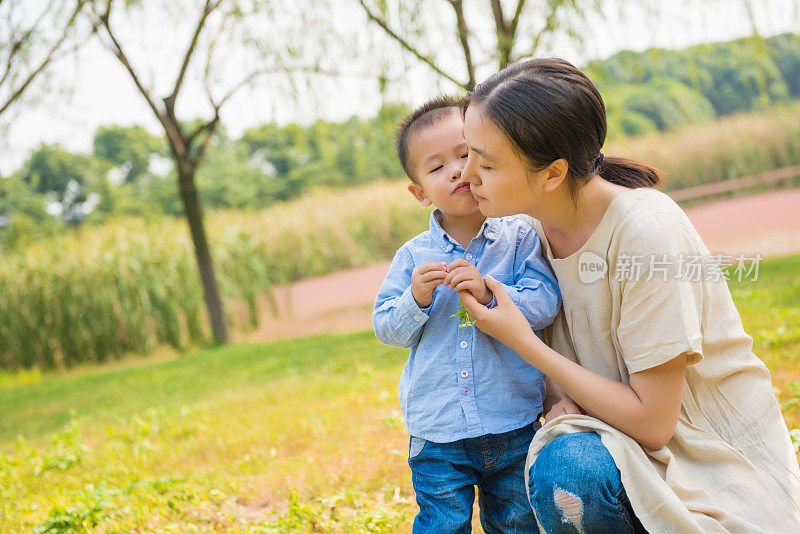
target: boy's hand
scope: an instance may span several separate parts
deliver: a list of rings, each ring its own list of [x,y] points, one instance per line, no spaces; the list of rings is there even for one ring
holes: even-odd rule
[[[419,307],[425,308],[431,305],[433,298],[433,294],[437,286],[443,282],[447,272],[447,266],[444,262],[426,261],[417,266],[412,273],[411,281],[413,297]]]
[[[481,304],[486,305],[490,304],[493,298],[492,293],[486,285],[483,277],[476,267],[463,259],[456,259],[447,266],[448,273],[442,283],[457,291],[469,291]]]

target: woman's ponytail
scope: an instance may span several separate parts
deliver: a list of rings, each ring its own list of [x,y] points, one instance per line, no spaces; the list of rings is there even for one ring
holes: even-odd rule
[[[629,188],[652,187],[660,184],[660,176],[661,172],[657,169],[642,162],[631,159],[618,157],[602,157],[599,163],[598,174],[605,180],[615,184]]]

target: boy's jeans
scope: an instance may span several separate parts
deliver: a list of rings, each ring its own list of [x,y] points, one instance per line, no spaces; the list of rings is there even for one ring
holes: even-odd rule
[[[420,511],[413,522],[413,534],[471,533],[471,523],[476,484],[479,489],[480,520],[486,534],[505,533],[538,533],[538,527],[527,498],[524,480],[524,467],[529,445],[534,435],[541,425],[537,420],[523,428],[501,434],[493,434],[446,443],[435,443],[412,437],[410,441],[409,464],[412,470],[412,481]]]
[[[620,478],[620,473],[610,453],[602,443],[600,436],[592,431],[561,435],[554,439],[541,450],[529,473],[529,491],[531,500],[541,525],[549,534],[578,533],[638,534],[647,532],[634,513]]]

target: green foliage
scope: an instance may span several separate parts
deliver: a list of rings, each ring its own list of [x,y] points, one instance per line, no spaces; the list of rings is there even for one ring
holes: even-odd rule
[[[22,172],[22,178],[38,193],[51,195],[61,205],[60,216],[65,222],[79,222],[87,214],[81,209],[87,201],[91,186],[96,185],[103,179],[104,167],[88,155],[75,154],[65,150],[58,145],[43,145],[34,152]]]
[[[606,60],[590,62],[584,70],[598,84],[605,95],[610,94],[619,85],[646,84],[652,80],[671,79],[695,90],[711,102],[717,115],[722,115],[764,107],[769,104],[787,100],[790,95],[788,78],[784,78],[784,69],[791,74],[793,62],[800,60],[800,48],[792,46],[797,35],[785,34],[771,38],[750,37],[723,43],[703,44],[676,51],[661,49],[651,49],[641,53],[626,51],[620,52]]]
[[[641,135],[655,131],[671,130],[695,122],[701,122],[714,119],[716,115],[710,101],[697,91],[674,80],[668,79],[654,79],[642,84],[631,84],[616,86],[607,92],[606,102],[609,125],[608,129],[612,139],[617,131],[629,136]]]
[[[772,59],[785,80],[788,89],[791,95],[795,98],[800,98],[800,35],[787,33],[770,38],[766,42],[766,46],[767,52]]]
[[[272,177],[274,198],[278,200],[291,199],[314,185],[343,186],[357,185],[373,181],[378,178],[402,175],[402,170],[394,155],[393,140],[394,127],[408,109],[401,105],[384,105],[375,118],[364,120],[355,117],[340,123],[331,123],[320,119],[307,128],[292,124],[282,128],[272,124],[246,131],[240,142],[246,147],[250,160]]]
[[[164,151],[164,142],[159,138],[151,134],[141,126],[126,127],[118,125],[100,126],[94,136],[93,147],[95,156],[108,162],[114,166],[121,168],[125,175],[125,181],[131,183],[136,181],[148,172],[150,156]]]

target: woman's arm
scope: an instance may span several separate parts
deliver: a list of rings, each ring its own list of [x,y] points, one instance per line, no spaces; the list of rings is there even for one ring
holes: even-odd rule
[[[663,447],[673,435],[676,426],[681,404],[686,365],[686,356],[677,354],[675,358],[663,364],[631,375],[630,386],[599,375],[562,356],[543,343],[533,332],[524,316],[503,289],[503,285],[487,275],[486,283],[495,296],[498,305],[490,310],[479,303],[467,292],[461,292],[460,297],[479,329],[511,348],[530,364],[538,368],[589,414],[620,430],[644,446],[654,450]]]

